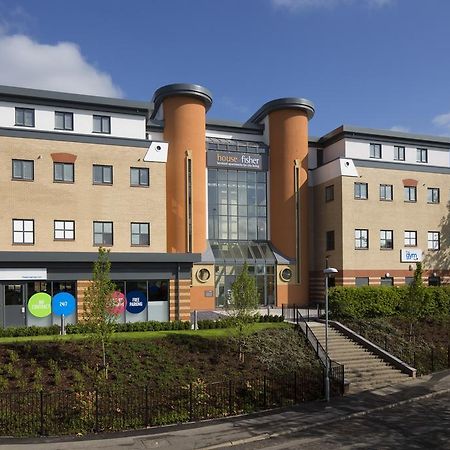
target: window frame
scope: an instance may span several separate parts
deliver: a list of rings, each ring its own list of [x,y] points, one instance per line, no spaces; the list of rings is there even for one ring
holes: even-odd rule
[[[325,187],[325,202],[329,202],[334,201],[334,184],[326,186]]]
[[[133,187],[149,187],[150,185],[150,171],[148,167],[138,167],[132,166],[134,167],[130,167],[130,186]],[[138,184],[133,184],[132,179],[132,174],[133,170],[138,171],[138,180],[139,180]],[[147,174],[147,184],[145,184],[141,183],[141,171],[145,171]]]
[[[405,161],[405,152],[406,154],[405,148],[404,146],[394,146],[394,161]]]
[[[379,188],[380,201],[393,201],[393,185],[391,184],[381,184],[380,183]],[[388,186],[390,189],[390,196],[387,196],[386,194]],[[383,187],[384,189],[384,196],[383,193]]]
[[[96,247],[112,247],[114,244],[114,226],[112,221],[93,221],[93,245]],[[111,233],[106,233],[104,229],[105,225],[107,225],[108,224],[112,225],[111,226]],[[102,226],[102,231],[99,233],[95,231],[96,224],[101,224]],[[102,236],[102,242],[100,243],[96,243],[96,235],[98,235],[101,234]],[[107,242],[105,242],[105,235],[108,235],[106,234],[111,234],[111,243]]]
[[[74,115],[72,112],[64,111],[55,111],[55,125],[54,130],[73,131],[74,129]],[[57,118],[59,115],[63,115],[62,116],[63,127],[58,127],[57,124]],[[71,125],[69,126],[66,125],[66,117],[70,117],[71,121]]]
[[[64,162],[54,161],[53,164],[53,182],[58,183],[66,183],[71,184],[75,182],[75,164],[73,163],[68,163]],[[64,173],[64,169],[67,165],[72,167],[72,179],[70,180],[66,180],[65,177]],[[56,179],[56,167],[60,165],[63,167],[62,173],[63,175],[63,179],[61,180]]]
[[[151,237],[150,234],[150,223],[148,222],[131,222],[130,225],[130,230],[131,246],[134,247],[146,247],[150,246]],[[142,225],[147,226],[147,243],[133,243],[133,236],[139,236],[139,240],[140,242],[140,237],[146,233],[141,233],[141,227]],[[139,225],[139,233],[133,233],[133,225]]]
[[[368,250],[369,248],[369,230],[367,229],[355,229],[354,232],[354,246],[355,250]],[[365,242],[365,246],[363,245],[358,245],[358,241],[361,244]],[[365,237],[362,235],[365,234]],[[359,237],[358,235],[359,232]]]
[[[12,244],[15,245],[34,245],[35,243],[35,224],[34,219],[21,219],[13,218],[12,221]],[[25,242],[25,233],[31,233],[32,235],[32,242]],[[22,233],[22,242],[16,242],[15,239],[15,234],[17,233]],[[16,230],[15,227],[15,222],[22,222],[22,230]],[[31,231],[27,230],[25,230],[25,222],[33,224],[32,225],[32,229]]]
[[[404,202],[411,203],[416,203],[417,201],[417,187],[415,186],[404,186]],[[411,192],[414,192],[414,199],[411,199]]]
[[[75,221],[73,220],[61,220],[55,219],[54,222],[54,241],[74,241],[75,239]],[[62,231],[64,235],[64,237],[60,238],[56,236],[56,231]],[[57,222],[65,224],[64,225],[62,229],[57,229],[56,226]],[[74,227],[70,230],[66,228],[66,224],[69,224],[67,223],[72,223]],[[66,232],[72,231],[73,235],[72,239],[71,237],[66,237]]]
[[[428,149],[426,148],[417,148],[416,151],[416,162],[419,163],[428,163]]]
[[[380,230],[380,250],[393,250],[394,248],[394,241],[393,230],[387,230],[384,229]],[[389,239],[388,234],[390,234],[390,238]],[[390,246],[388,246],[388,245],[390,241]],[[383,244],[384,241],[384,246]]]
[[[407,247],[417,247],[417,230],[404,230],[404,246]],[[409,235],[407,235],[407,233],[412,233]]]
[[[94,185],[113,185],[113,166],[111,165],[93,164],[93,166],[92,181]],[[97,181],[95,177],[96,168],[100,168],[101,170],[101,181]],[[110,177],[111,181],[105,181],[105,169],[110,169]]]
[[[427,249],[430,251],[436,251],[440,250],[440,237],[441,233],[437,231],[428,231],[427,234]],[[432,245],[437,242],[437,246]],[[430,236],[431,234],[431,238],[430,240]],[[431,242],[431,247],[430,245]]]
[[[15,126],[19,126],[23,127],[34,128],[35,126],[35,109],[33,108],[15,107]],[[32,114],[32,124],[26,124],[25,113],[27,112],[31,112]],[[18,120],[18,113],[23,115],[22,116],[22,121]]]
[[[34,181],[34,160],[14,159],[12,159],[12,180],[29,181]],[[31,178],[25,178],[24,176],[23,163],[31,163]],[[14,165],[16,162],[20,162],[20,164],[22,176],[15,176],[15,170]]]
[[[370,158],[375,159],[382,159],[382,144],[376,143],[370,143],[370,150],[369,154]]]
[[[354,199],[361,200],[367,200],[368,198],[368,183],[360,182],[355,182],[354,185]],[[363,194],[361,189],[363,185],[365,188],[365,197]]]
[[[430,204],[439,204],[440,202],[440,189],[435,187],[427,187],[427,203]],[[435,195],[435,194],[437,194],[437,199]],[[430,193],[431,195],[431,200],[430,197]]]
[[[93,126],[92,130],[93,133],[104,134],[111,134],[111,116],[105,115],[94,114],[93,117]],[[96,122],[100,124],[99,128],[97,131],[95,126]],[[108,125],[107,128],[107,132],[105,125],[105,120]]]

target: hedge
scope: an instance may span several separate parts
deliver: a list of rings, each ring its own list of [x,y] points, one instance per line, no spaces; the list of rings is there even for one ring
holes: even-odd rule
[[[330,289],[329,296],[330,313],[333,318],[353,318],[357,319],[382,317],[391,316],[402,316],[407,308],[407,303],[409,290],[408,286],[391,287],[383,286],[371,287],[373,286],[364,286],[362,287],[336,287]],[[418,313],[419,317],[425,317],[429,316],[438,317],[445,317],[450,315],[450,287],[446,286],[442,287],[428,287],[424,288],[424,298]]]

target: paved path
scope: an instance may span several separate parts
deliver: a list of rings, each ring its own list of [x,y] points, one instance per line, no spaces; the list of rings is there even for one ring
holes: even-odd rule
[[[179,450],[227,448],[271,448],[275,449],[302,448],[320,449],[339,448],[338,434],[352,438],[344,448],[404,449],[409,448],[450,448],[438,445],[440,441],[425,447],[427,436],[450,440],[449,406],[450,388],[450,370],[393,386],[343,397],[332,401],[328,404],[321,402],[313,402],[292,408],[217,421],[150,429],[138,432],[99,436],[88,440],[84,438],[47,438],[31,440],[0,440],[0,444],[11,450],[27,448],[52,450],[61,449],[170,449]],[[408,422],[412,433],[422,433],[425,439],[404,447],[400,438],[408,432]],[[386,435],[390,439],[376,441],[377,435],[370,435],[373,446],[366,440],[370,433],[376,431],[381,435]],[[418,414],[409,414],[416,410]],[[383,422],[385,416],[390,418]]]

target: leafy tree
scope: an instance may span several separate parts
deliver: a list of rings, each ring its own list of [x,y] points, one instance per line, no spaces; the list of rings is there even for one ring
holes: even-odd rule
[[[115,289],[115,285],[110,279],[110,272],[111,264],[109,260],[109,255],[110,251],[100,247],[98,251],[98,258],[93,267],[93,277],[92,282],[86,290],[84,294],[84,310],[83,319],[94,338],[94,343],[98,343],[101,347],[102,355],[102,366],[106,380],[108,377],[108,367],[106,361],[106,348],[115,330],[115,324],[117,317],[113,295]]]
[[[245,356],[244,351],[249,334],[250,325],[255,321],[257,314],[257,309],[259,304],[258,299],[258,293],[255,280],[248,272],[248,265],[245,263],[240,273],[231,287],[232,295],[227,307],[228,319],[235,332],[237,343],[240,362],[244,362]]]
[[[425,289],[422,278],[423,271],[421,262],[417,262],[413,281],[410,285],[405,300],[403,315],[408,319],[410,326],[410,342],[414,334],[414,327],[420,318],[421,318],[425,293]]]

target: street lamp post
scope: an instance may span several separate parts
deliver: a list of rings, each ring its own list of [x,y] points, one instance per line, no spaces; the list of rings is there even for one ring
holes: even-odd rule
[[[329,285],[328,281],[331,274],[335,274],[339,271],[336,268],[327,267],[323,272],[325,275],[325,326],[326,324],[325,331],[325,343],[326,363],[325,386],[325,398],[328,403],[330,399],[330,386],[329,373],[330,369],[329,365],[328,344],[328,322],[329,318],[328,285]]]

